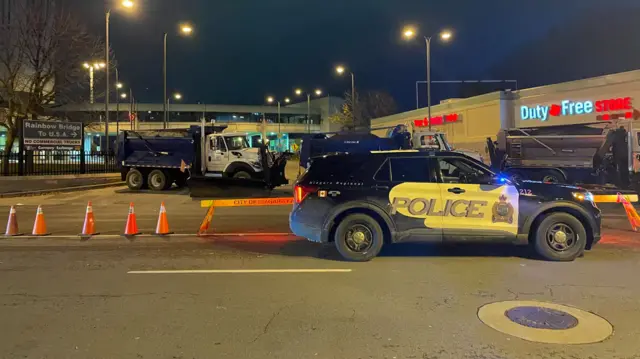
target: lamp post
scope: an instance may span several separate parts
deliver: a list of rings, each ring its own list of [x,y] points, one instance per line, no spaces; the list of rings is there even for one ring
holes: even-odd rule
[[[94,79],[95,75],[94,74],[95,70],[99,70],[105,68],[106,64],[102,62],[97,62],[93,64],[91,64],[87,62],[83,63],[83,67],[89,71],[89,76],[90,98],[90,104],[94,104]]]
[[[182,95],[179,93],[175,93],[173,96],[175,100],[180,100],[182,99]],[[167,98],[166,100],[167,108],[167,112],[170,112],[170,102],[171,98]],[[166,129],[167,127],[167,122],[165,121],[163,128]]]
[[[163,128],[166,129],[167,128],[168,116],[169,99],[167,95],[167,40],[168,34],[165,31],[163,41],[163,110],[164,114],[163,119]],[[192,25],[185,23],[180,25],[180,32],[184,35],[190,35],[193,33],[194,29]]]
[[[351,78],[351,85],[352,89],[351,89],[352,115],[352,126],[356,127],[355,126],[356,105],[357,103],[355,88],[355,77],[353,72],[350,72]],[[339,75],[343,75],[344,74],[346,70],[344,66],[340,65],[336,67],[336,71]]]
[[[306,93],[307,99],[307,125],[308,133],[310,133],[311,123],[310,110],[311,94],[312,93],[308,92]],[[295,90],[295,94],[298,96],[302,95],[304,91],[303,90],[299,88]],[[313,93],[317,96],[321,96],[322,94],[322,90],[318,89],[316,89]]]
[[[427,85],[427,96],[428,118],[428,127],[431,131],[431,44],[432,36],[424,36],[426,47]],[[407,39],[411,39],[417,36],[417,32],[415,28],[411,27],[406,27],[403,32],[403,36]],[[444,30],[438,35],[442,41],[449,41],[453,36],[451,31],[447,30]]]
[[[105,128],[106,148],[106,152],[109,153],[110,151],[109,128],[109,109],[110,83],[110,45],[109,41],[110,29],[110,21],[111,9],[107,9],[105,13],[105,58],[106,80],[105,108]],[[123,0],[121,3],[122,7],[129,9],[133,8],[135,4],[133,0]]]
[[[277,100],[277,102],[272,96],[268,96],[267,99],[267,103],[271,104],[274,102],[278,103],[277,104],[277,111],[278,131],[278,146],[282,145],[281,144],[282,133],[281,130],[281,101]],[[290,98],[286,97],[285,96],[284,101],[287,105],[291,102]]]

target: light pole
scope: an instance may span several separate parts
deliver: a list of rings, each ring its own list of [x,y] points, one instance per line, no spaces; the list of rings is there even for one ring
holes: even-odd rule
[[[109,112],[110,82],[110,46],[109,39],[110,31],[109,27],[110,25],[110,21],[111,9],[108,8],[105,13],[105,53],[106,83],[105,106],[105,124],[106,152],[109,153],[110,151],[109,128]],[[131,0],[122,0],[121,5],[125,8],[130,9],[134,7],[135,3]]]
[[[167,128],[168,116],[169,99],[167,95],[167,40],[168,34],[165,31],[163,41],[163,110],[164,114],[163,119],[163,128],[166,129]],[[194,30],[192,25],[185,23],[180,25],[180,32],[185,35],[191,35]]]
[[[306,93],[307,99],[307,125],[308,133],[310,133],[311,125],[310,106],[311,98],[311,94],[312,93],[308,92]],[[299,88],[295,90],[295,95],[299,96],[303,94],[303,90]],[[321,96],[322,94],[322,90],[318,89],[317,88],[314,92],[316,96]]]
[[[99,70],[105,68],[107,64],[103,63],[97,63],[91,64],[87,62],[83,63],[83,67],[89,71],[89,75],[90,97],[90,104],[94,104],[94,79],[95,75],[94,74],[95,70]]]
[[[180,100],[182,99],[182,95],[179,93],[175,93],[173,96],[175,100]],[[167,108],[167,112],[170,112],[170,98],[167,98],[166,100]],[[163,128],[166,129],[167,127],[167,122],[165,121]]]
[[[351,85],[352,89],[351,89],[352,115],[352,126],[356,127],[355,126],[356,106],[357,103],[355,87],[355,77],[353,72],[350,72],[351,78]],[[344,66],[340,65],[336,67],[336,71],[339,75],[343,75],[346,71]]]
[[[276,101],[273,96],[268,96],[267,99],[267,103],[271,104],[274,102],[278,103],[277,104],[277,111],[278,131],[278,146],[281,147],[282,132],[281,131],[281,101]],[[289,104],[291,100],[287,97],[285,97],[283,101],[287,104]]]
[[[426,46],[427,86],[427,96],[428,118],[428,127],[431,131],[431,44],[432,36],[424,36]],[[407,39],[411,39],[417,36],[417,32],[415,28],[411,27],[406,27],[403,32],[403,36]],[[442,41],[449,41],[453,36],[451,31],[447,30],[444,30],[438,35]]]

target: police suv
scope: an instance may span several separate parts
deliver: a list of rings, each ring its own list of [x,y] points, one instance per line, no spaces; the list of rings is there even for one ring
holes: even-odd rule
[[[328,155],[315,159],[294,187],[294,204],[290,217],[290,227],[294,234],[322,243],[334,242],[341,255],[347,260],[366,261],[376,256],[384,244],[414,240],[442,242],[455,241],[507,241],[529,245],[544,259],[556,261],[572,261],[600,240],[601,215],[590,192],[578,187],[530,181],[512,181],[498,176],[482,163],[466,155],[454,152],[409,151],[375,151],[368,154],[346,154]]]

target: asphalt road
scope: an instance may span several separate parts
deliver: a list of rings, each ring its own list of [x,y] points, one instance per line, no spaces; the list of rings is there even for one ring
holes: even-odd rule
[[[399,358],[444,359],[584,358],[635,359],[640,351],[639,275],[640,239],[637,235],[630,235],[628,243],[602,244],[574,263],[551,263],[528,258],[526,249],[509,246],[441,246],[406,244],[385,247],[382,256],[368,263],[341,262],[333,249],[287,237],[229,239],[219,238],[213,243],[184,237],[178,244],[145,239],[132,243],[103,240],[82,243],[74,240],[54,239],[28,240],[24,239],[0,240],[0,358]],[[503,334],[483,324],[477,317],[478,308],[487,303],[511,299],[546,301],[574,306],[601,316],[613,324],[615,333],[603,342],[585,345],[556,345],[534,343]],[[243,273],[216,272],[212,273],[132,274],[128,271],[171,270],[213,270],[257,270]],[[316,273],[264,272],[283,269],[296,270],[316,269]]]
[[[20,230],[26,234],[31,233],[38,205],[42,205],[48,231],[53,235],[78,235],[82,229],[87,202],[92,201],[97,231],[104,235],[123,235],[129,208],[129,203],[133,202],[140,231],[147,234],[155,232],[161,202],[165,202],[171,231],[177,234],[196,234],[208,209],[200,207],[200,201],[189,198],[187,190],[174,190],[163,192],[131,192],[125,187],[112,187],[87,191],[53,194],[41,196],[14,198],[0,198],[0,212],[3,229],[11,205],[16,205]],[[291,206],[216,208],[213,223],[213,233],[276,233],[289,232],[288,217]],[[621,204],[601,204],[604,218],[603,226],[607,232],[631,229]],[[274,191],[273,196],[292,197],[291,187],[282,187]]]
[[[78,235],[82,230],[87,202],[92,202],[98,233],[105,235],[116,235],[124,233],[130,203],[134,203],[139,230],[144,233],[153,233],[157,223],[160,205],[164,200],[171,231],[177,234],[196,234],[208,209],[200,207],[200,201],[190,198],[186,189],[181,190],[177,189],[161,192],[144,191],[140,192],[132,192],[123,186],[86,191],[17,198],[0,198],[0,211],[2,215],[3,227],[11,204],[16,206],[20,231],[27,234],[31,233],[38,205],[42,205],[48,231],[53,235]],[[289,232],[288,216],[291,206],[275,206],[273,207],[255,208],[245,207],[216,209],[213,224],[213,232],[223,233],[230,232]],[[274,190],[274,196],[292,197],[291,187]]]

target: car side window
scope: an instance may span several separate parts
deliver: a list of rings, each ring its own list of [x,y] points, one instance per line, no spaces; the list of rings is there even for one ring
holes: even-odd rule
[[[492,182],[491,177],[492,179],[491,173],[471,162],[458,158],[440,158],[438,161],[441,177],[443,183],[458,183],[481,184],[489,184]]]
[[[430,159],[425,157],[407,157],[403,158],[390,158],[391,170],[391,180],[394,182],[436,182],[435,173],[430,165]]]
[[[389,182],[391,179],[391,170],[389,160],[385,160],[385,161],[379,169],[374,176],[374,180],[376,181],[383,182]]]

